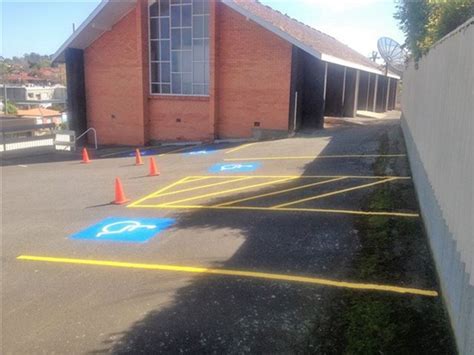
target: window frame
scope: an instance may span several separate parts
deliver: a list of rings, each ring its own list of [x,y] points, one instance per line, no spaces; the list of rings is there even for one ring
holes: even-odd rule
[[[148,96],[156,96],[171,97],[175,96],[182,97],[210,98],[210,83],[211,79],[210,64],[210,8],[208,13],[194,14],[193,9],[193,0],[190,0],[189,4],[191,7],[191,26],[182,27],[182,22],[179,27],[172,27],[171,22],[171,6],[180,6],[180,17],[182,17],[182,6],[189,3],[172,4],[172,0],[169,0],[169,15],[167,16],[160,16],[160,0],[149,0],[147,6],[148,47],[148,75],[149,79]],[[175,51],[183,52],[190,51],[191,55],[191,72],[173,72],[172,65],[172,53],[171,34],[173,28],[181,30],[181,38],[183,29],[190,29],[191,33],[191,45],[189,51],[181,48]],[[195,38],[193,37],[194,27],[194,16],[208,17],[208,24],[207,37],[199,37],[198,40],[207,41],[208,45],[207,61],[194,61],[194,44]],[[162,40],[160,36],[161,30],[161,24],[159,20],[161,17],[165,17],[169,19],[169,39],[164,39],[169,41],[169,52],[170,56],[169,61],[161,61],[161,48],[160,43]],[[169,85],[170,89],[170,93],[161,93],[161,87],[161,63],[169,63],[170,69],[170,80]],[[208,75],[207,82],[203,83],[194,83],[194,63],[201,63],[208,67]],[[191,94],[182,94],[183,82],[182,77],[187,74],[191,75]],[[177,74],[181,75],[181,93],[172,93],[173,89],[172,80],[173,74]],[[157,30],[157,39],[151,39],[151,23],[152,19],[156,19],[158,23]],[[152,66],[156,65],[159,72],[160,82],[152,82]],[[152,41],[156,42],[158,48],[158,55],[157,60],[152,60],[152,53],[151,51]],[[194,85],[198,85],[203,87],[207,86],[207,94],[194,94]],[[158,11],[157,15],[152,17],[150,9],[154,3],[157,3]],[[158,85],[160,92],[153,92],[153,86]]]

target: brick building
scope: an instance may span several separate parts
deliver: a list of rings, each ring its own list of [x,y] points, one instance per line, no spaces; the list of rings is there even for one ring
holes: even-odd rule
[[[119,144],[138,145],[159,141],[196,140],[212,141],[217,138],[246,138],[267,131],[277,134],[308,127],[322,127],[324,115],[354,116],[357,108],[381,112],[394,107],[397,77],[390,74],[386,76],[384,70],[363,56],[331,37],[284,15],[254,0],[138,0],[134,1],[104,0],[55,54],[55,61],[66,63],[68,86],[68,109],[71,128],[82,133],[88,126],[97,129],[99,144]]]

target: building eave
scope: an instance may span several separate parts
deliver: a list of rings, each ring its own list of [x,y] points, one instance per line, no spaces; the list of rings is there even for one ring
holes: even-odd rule
[[[374,67],[367,66],[334,56],[323,52],[299,40],[273,24],[248,10],[231,0],[221,0],[224,4],[248,19],[251,20],[269,31],[277,35],[281,38],[297,47],[318,59],[322,60],[322,61],[335,64],[380,75],[386,75],[383,71]],[[389,72],[387,76],[396,79],[400,79],[399,76]]]
[[[111,29],[113,25],[119,21],[123,17],[134,8],[136,4],[136,0],[103,0],[77,29],[62,45],[53,56],[53,62],[64,62],[65,58],[64,54],[67,48],[85,49],[89,46],[103,34]]]

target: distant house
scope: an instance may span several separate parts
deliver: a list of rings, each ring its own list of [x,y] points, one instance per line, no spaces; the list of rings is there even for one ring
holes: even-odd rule
[[[40,108],[36,108],[25,110],[18,110],[16,115],[22,118],[33,118],[36,120],[36,124],[46,124],[50,123],[61,124],[61,116],[62,116],[61,112],[54,110],[47,109],[39,107]]]
[[[30,85],[7,85],[6,90],[8,100],[14,103],[18,106],[30,108],[33,106],[37,106],[48,107],[52,104],[64,104],[66,101],[66,87],[61,85],[47,86]],[[3,89],[0,95],[3,96]]]
[[[388,75],[376,64],[332,37],[299,22],[254,0],[153,0],[122,1],[109,0],[102,2],[79,28],[61,47],[54,56],[55,62],[66,62],[70,127],[82,133],[88,126],[96,128],[100,144],[144,144],[151,141],[198,140],[213,140],[217,138],[247,138],[257,134],[286,134],[290,131],[308,127],[322,128],[325,115],[354,116],[357,109],[381,112],[394,108],[398,76]]]
[[[43,67],[36,70],[28,70],[28,71],[21,67],[15,66],[12,73],[11,73],[6,76],[6,80],[10,83],[22,86],[25,85],[50,86],[57,84],[63,83],[65,76],[65,71],[63,66],[55,67]]]

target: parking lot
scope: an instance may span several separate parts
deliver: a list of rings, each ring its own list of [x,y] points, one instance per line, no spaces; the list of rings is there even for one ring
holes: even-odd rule
[[[367,351],[451,353],[453,347],[430,252],[423,230],[398,120],[375,120],[370,124],[338,127],[275,141],[141,149],[145,165],[135,166],[133,148],[91,152],[92,163],[82,165],[78,156],[61,155],[5,159],[2,168],[3,238],[2,242],[3,310],[3,345],[5,353],[184,352],[227,353],[294,352]],[[115,177],[120,177],[129,204],[113,205]],[[156,160],[161,176],[147,176],[150,156]]]

